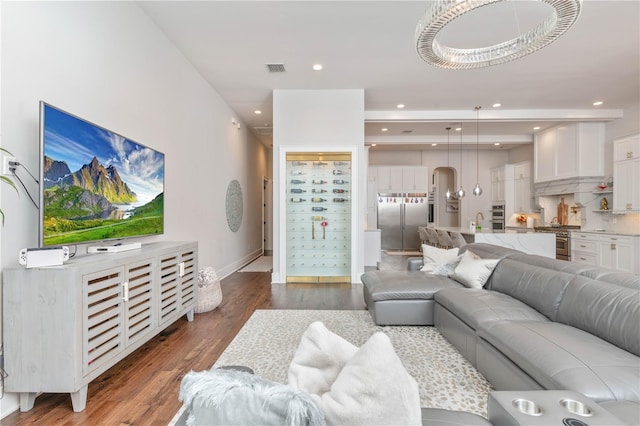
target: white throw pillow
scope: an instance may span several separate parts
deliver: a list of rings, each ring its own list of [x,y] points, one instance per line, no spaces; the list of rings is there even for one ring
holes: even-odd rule
[[[422,245],[423,259],[423,265],[420,271],[431,272],[439,265],[451,263],[455,261],[458,255],[459,248],[443,249],[428,245]]]
[[[322,322],[316,321],[309,326],[303,335],[288,370],[288,383],[294,387],[312,394],[321,394],[328,391],[347,361],[353,357],[359,348],[327,329]]]
[[[457,256],[453,262],[444,264],[438,265],[430,272],[434,275],[450,277],[453,273],[455,269],[458,265],[463,255],[459,255],[461,256]]]
[[[468,249],[462,256],[462,258],[451,276],[455,280],[470,288],[482,288],[490,276],[500,259],[483,259]]]
[[[316,401],[323,411],[328,426],[335,425],[365,426],[380,425],[421,425],[421,413],[418,383],[408,373],[394,350],[389,338],[380,331],[371,337],[346,364],[331,387],[331,391],[318,395],[312,393],[312,398]]]

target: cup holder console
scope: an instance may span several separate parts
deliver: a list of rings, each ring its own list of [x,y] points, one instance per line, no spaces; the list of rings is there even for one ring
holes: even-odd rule
[[[532,416],[539,416],[543,414],[543,409],[539,405],[532,401],[525,399],[520,398],[512,400],[512,405],[520,412]]]
[[[488,419],[493,424],[504,426],[547,426],[552,424],[562,426],[610,426],[616,424],[620,424],[620,420],[606,409],[584,395],[577,392],[566,390],[541,390],[537,391],[494,391],[489,394],[488,409]]]
[[[593,415],[593,411],[585,404],[579,401],[572,399],[562,399],[560,402],[563,407],[568,411],[573,414],[585,417],[589,417]]]

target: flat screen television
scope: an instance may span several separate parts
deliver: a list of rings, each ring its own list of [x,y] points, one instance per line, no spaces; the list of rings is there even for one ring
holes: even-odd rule
[[[43,102],[40,102],[40,152],[42,160],[40,166],[40,246],[45,247],[96,242],[161,234],[164,232],[164,154]]]

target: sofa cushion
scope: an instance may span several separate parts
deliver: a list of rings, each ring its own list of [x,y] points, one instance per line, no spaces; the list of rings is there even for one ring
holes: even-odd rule
[[[568,286],[559,308],[558,321],[578,328],[593,334],[640,357],[640,333],[638,329],[640,322],[640,307],[638,290],[605,281],[595,280],[582,276],[577,276]],[[612,280],[616,278],[612,276],[607,276]]]
[[[480,289],[454,288],[442,289],[435,294],[434,298],[437,303],[453,313],[470,327],[475,330],[481,322],[501,320],[503,319],[549,321],[546,317],[527,305],[503,293]]]
[[[437,266],[454,262],[458,256],[459,248],[445,249],[424,244],[422,245],[423,259],[423,264],[420,270],[424,272],[432,272]]]
[[[566,389],[580,392],[596,401],[613,400],[640,400],[640,358],[589,333],[561,323],[537,321],[512,321],[505,320],[480,323],[477,329],[478,336],[488,342],[532,378],[546,389]]]
[[[447,277],[433,275],[427,272],[415,271],[372,271],[364,273],[360,278],[369,292],[373,301],[408,299],[423,299],[432,300],[434,293],[443,288],[462,287],[461,284]]]
[[[535,265],[536,256],[529,256],[533,264],[509,258],[505,258],[496,266],[490,283],[487,288],[509,295],[525,303],[552,320],[556,319],[560,303],[567,285],[574,278],[574,274],[567,273],[545,268]]]
[[[482,258],[468,249],[463,255],[459,263],[455,268],[451,277],[465,286],[471,288],[482,288],[498,263],[501,259],[490,259]]]

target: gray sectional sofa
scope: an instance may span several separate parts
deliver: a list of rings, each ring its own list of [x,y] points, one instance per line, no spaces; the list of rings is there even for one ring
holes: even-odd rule
[[[630,424],[640,424],[640,279],[634,275],[526,254],[518,251],[484,244],[469,244],[460,251],[469,250],[483,258],[501,259],[483,289],[468,288],[449,278],[434,275],[416,270],[421,260],[411,260],[408,271],[369,271],[362,276],[365,300],[375,322],[384,325],[433,325],[499,390],[515,391],[564,389],[579,392],[606,407]]]

